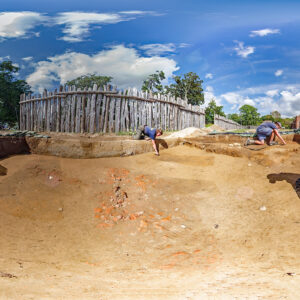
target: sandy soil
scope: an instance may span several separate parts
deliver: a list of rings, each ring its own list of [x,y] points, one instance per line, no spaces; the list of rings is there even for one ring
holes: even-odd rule
[[[150,153],[131,157],[95,159],[71,159],[33,155],[14,156],[1,161],[2,165],[8,169],[8,174],[0,178],[0,299],[243,299],[299,299],[300,291],[300,199],[292,186],[300,175],[300,152],[291,152],[286,160],[267,166],[253,162],[246,158],[210,153],[191,147],[179,146],[164,151],[159,158]],[[270,157],[289,149],[275,146],[265,149]]]

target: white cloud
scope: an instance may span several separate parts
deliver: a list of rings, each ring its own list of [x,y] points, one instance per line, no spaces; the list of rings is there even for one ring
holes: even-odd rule
[[[255,101],[249,98],[243,100],[244,104],[255,106],[256,102],[255,104]]]
[[[157,55],[166,55],[175,52],[177,48],[185,48],[191,46],[190,44],[184,43],[175,44],[173,43],[164,43],[166,44],[158,43],[155,43],[151,44],[146,44],[139,47],[141,50],[145,51],[145,54],[150,56]]]
[[[63,84],[70,80],[82,75],[90,73],[95,73],[99,75],[113,76],[113,82],[120,88],[135,87],[140,88],[143,80],[150,74],[155,73],[157,69],[164,71],[166,78],[170,78],[178,68],[175,61],[169,58],[156,56],[150,57],[144,57],[139,55],[137,50],[133,48],[128,48],[122,45],[118,45],[106,50],[103,50],[93,55],[89,55],[75,52],[68,52],[61,55],[57,55],[53,57],[49,57],[47,61],[41,61],[36,64],[35,71],[27,77],[26,81],[31,85],[34,90],[52,89],[58,82]]]
[[[207,106],[212,99],[214,99],[215,100],[217,105],[219,106],[223,104],[220,103],[222,103],[221,99],[214,94],[214,90],[212,86],[207,86],[205,90],[204,91],[205,107],[207,107]]]
[[[282,75],[283,74],[283,70],[279,70],[281,69],[278,70],[274,73],[276,77],[278,77]]]
[[[144,11],[136,10],[132,10],[130,11],[121,11],[120,14],[131,15],[143,15],[147,14],[156,15],[156,13],[152,11]]]
[[[22,38],[26,37],[31,34],[37,34],[31,31],[35,26],[47,20],[47,18],[43,15],[39,13],[35,12],[21,11],[23,12],[4,12],[0,13],[0,40],[4,40],[8,38],[18,38],[22,37]]]
[[[10,56],[8,55],[9,56],[1,57],[0,58],[0,62],[7,60],[10,60]]]
[[[63,33],[66,34],[60,39],[70,42],[78,42],[82,41],[89,35],[92,25],[97,26],[97,28],[102,28],[99,26],[109,24],[114,24],[135,19],[138,15],[153,14],[153,12],[141,11],[125,11],[118,13],[96,13],[82,12],[78,11],[76,12],[67,12],[59,13],[57,17],[54,18],[54,22],[59,25],[64,25]]]
[[[268,114],[272,111],[276,110],[280,112],[283,117],[292,117],[300,114],[300,86],[288,86],[278,85],[276,89],[269,89],[273,86],[262,86],[258,87],[248,88],[244,90],[236,92],[231,92],[220,95],[220,98],[226,102],[231,105],[231,110],[236,110],[244,104],[248,104],[256,107],[262,115]]]
[[[267,29],[257,30],[251,31],[250,37],[260,36],[261,37],[266,36],[270,34],[279,34],[280,32],[280,30],[278,29],[273,29],[265,28]]]
[[[66,12],[62,13],[59,13],[55,20],[56,24],[63,25],[67,26],[62,30],[65,35],[62,39],[69,42],[75,42],[82,41],[84,37],[88,35],[90,30],[90,24],[96,24],[98,25],[103,24],[115,24],[122,21],[124,19],[119,14],[105,13],[97,13],[75,12]]]
[[[192,44],[184,43],[180,43],[178,46],[178,48],[184,48],[192,46],[190,45]]]
[[[225,99],[224,100],[230,104],[238,104],[241,98],[241,97],[238,93],[234,92],[227,92],[229,93],[222,94],[221,97]]]
[[[207,73],[205,76],[205,78],[209,79],[213,79],[213,74],[211,73]]]
[[[289,91],[285,91],[285,90],[280,93],[281,95],[281,99],[279,99],[279,106],[283,109],[285,109],[285,112],[289,112],[291,116],[292,115],[299,115],[300,113],[300,91],[293,93]],[[286,109],[285,107],[286,105]]]
[[[155,16],[163,15],[152,11],[147,11],[134,10],[130,11],[125,11],[113,13],[99,13],[75,11],[58,13],[55,17],[50,17],[40,13],[31,11],[9,12],[0,12],[0,42],[8,38],[25,38],[29,36],[34,36],[39,37],[41,33],[32,31],[35,26],[45,23],[52,26],[57,25],[63,26],[64,37],[59,38],[68,42],[79,42],[84,40],[89,34],[92,27],[97,28],[101,28],[100,26],[108,24],[114,24],[135,19],[140,16],[150,15]]]
[[[278,93],[278,89],[274,89],[276,90],[268,90],[266,93],[267,96],[272,97],[276,96],[280,93]]]
[[[22,60],[28,62],[26,61],[30,61],[34,58],[31,56],[27,56],[29,57],[23,57]]]
[[[254,53],[255,49],[255,47],[251,46],[247,46],[245,47],[243,42],[235,41],[237,44],[237,46],[233,49],[238,53],[236,54],[244,58],[247,58],[247,56],[253,53]]]
[[[150,56],[163,55],[177,51],[176,50],[176,46],[172,43],[165,44],[161,44],[157,43],[159,44],[147,44],[139,47],[140,49],[145,51],[145,54]]]

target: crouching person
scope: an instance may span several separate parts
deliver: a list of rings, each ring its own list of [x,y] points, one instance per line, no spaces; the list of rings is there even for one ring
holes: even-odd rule
[[[147,139],[151,139],[154,150],[156,155],[159,155],[159,152],[157,148],[156,143],[155,141],[156,137],[160,136],[164,133],[163,132],[161,129],[149,128],[151,127],[144,125],[140,125],[142,126],[139,126],[136,133],[133,137],[134,140],[141,140],[146,138]]]
[[[268,139],[268,145],[272,146],[278,144],[274,140],[276,136],[278,137],[281,142],[285,145],[286,143],[279,133],[277,129],[281,129],[281,123],[279,122],[274,122],[276,123],[270,122],[266,122],[262,124],[257,128],[256,132],[257,138],[256,140],[252,140],[248,139],[247,140],[245,144],[246,146],[252,144],[263,145],[265,140]]]

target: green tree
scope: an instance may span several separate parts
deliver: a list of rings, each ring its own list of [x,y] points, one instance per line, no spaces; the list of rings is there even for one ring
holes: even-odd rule
[[[238,123],[240,123],[240,116],[236,113],[232,114],[228,114],[227,118],[232,120]]]
[[[165,79],[165,75],[163,71],[156,71],[156,73],[149,75],[147,79],[144,80],[142,87],[142,91],[147,92],[145,91],[150,92],[150,91],[154,94],[162,93],[164,92],[164,88],[161,82],[161,81]]]
[[[166,87],[166,92],[169,93],[177,98],[180,98],[188,101],[189,104],[195,105],[199,105],[204,103],[204,96],[202,86],[203,81],[201,80],[197,74],[193,72],[191,72],[184,74],[183,77],[179,76],[174,76],[173,78],[175,82],[168,87]]]
[[[274,111],[272,112],[271,113],[272,117],[277,120],[278,119],[282,118],[281,117],[281,115],[278,111]]]
[[[74,86],[73,85],[77,88],[82,88],[80,89],[88,88],[92,88],[95,83],[98,87],[102,87],[107,84],[110,83],[113,78],[109,76],[99,76],[95,74],[86,74],[88,75],[83,75],[76,78],[67,82],[66,84],[70,86]]]
[[[256,108],[250,105],[245,104],[239,109],[240,113],[240,117],[242,125],[257,125],[260,121],[260,114],[258,113]]]
[[[17,66],[13,65],[12,61],[3,61],[0,65],[0,121],[9,123],[10,125],[14,125],[18,121],[19,117],[19,107],[20,95],[24,93],[30,93],[30,86],[23,80],[18,80],[14,77],[19,70]]]
[[[281,122],[282,126],[286,128],[291,128],[291,126],[293,122],[294,119],[292,118],[282,118],[278,120],[280,121],[278,122]]]
[[[214,123],[214,115],[216,114],[224,117],[226,116],[224,112],[223,111],[223,106],[218,106],[216,105],[216,101],[213,99],[212,98],[208,105],[206,109],[205,110],[205,114],[206,124],[210,124]]]
[[[282,125],[283,127],[287,128],[291,128],[291,126],[293,122],[293,118],[276,118],[272,115],[274,114],[268,114],[270,115],[265,115],[260,117],[261,122],[268,121],[274,122],[279,121]]]
[[[274,122],[274,117],[270,114],[271,115],[267,115],[261,116],[260,120],[261,118],[261,121],[269,121]]]

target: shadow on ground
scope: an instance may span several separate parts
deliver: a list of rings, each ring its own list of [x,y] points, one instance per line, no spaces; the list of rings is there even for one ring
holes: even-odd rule
[[[0,166],[0,176],[8,175],[7,174],[7,168],[6,168],[1,165]]]
[[[291,184],[295,190],[300,200],[300,174],[290,173],[277,173],[279,174],[274,173],[272,174],[268,174],[267,177],[269,180],[269,182],[273,184],[277,182],[278,181],[282,181],[284,180]]]
[[[163,139],[159,139],[155,140],[155,141],[158,148],[158,150],[160,146],[161,146],[166,149],[168,149],[169,148],[167,142]]]

